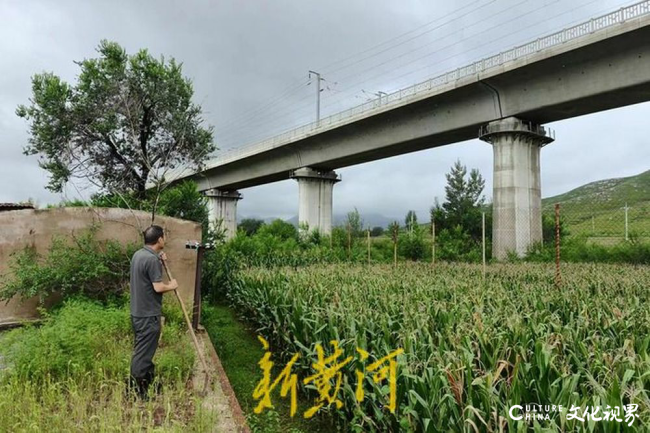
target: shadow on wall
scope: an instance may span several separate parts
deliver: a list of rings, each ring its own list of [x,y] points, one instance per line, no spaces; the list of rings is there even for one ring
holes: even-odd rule
[[[28,247],[33,247],[38,254],[45,255],[49,249],[53,236],[69,236],[83,232],[94,224],[99,225],[96,237],[100,240],[112,239],[125,245],[129,243],[142,243],[142,230],[150,224],[151,213],[114,208],[56,208],[39,210],[29,209],[0,212],[0,275],[3,279],[8,277],[11,255]],[[165,250],[169,260],[170,269],[179,284],[179,292],[191,312],[193,303],[196,263],[196,251],[184,248],[187,240],[201,240],[201,226],[197,223],[169,217],[157,216],[155,223],[164,228],[167,237]],[[0,326],[38,318],[38,297],[24,301],[15,298],[6,303],[0,302]]]

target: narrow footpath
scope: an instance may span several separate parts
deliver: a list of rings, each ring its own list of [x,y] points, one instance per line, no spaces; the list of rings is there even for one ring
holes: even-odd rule
[[[206,331],[202,330],[196,333],[209,369],[208,374],[210,378],[210,382],[208,392],[203,399],[203,406],[206,410],[213,411],[216,415],[216,421],[213,433],[250,433],[245,417],[216,352]],[[204,385],[205,375],[201,363],[197,362],[195,368],[193,378],[193,385],[195,390],[202,390]]]

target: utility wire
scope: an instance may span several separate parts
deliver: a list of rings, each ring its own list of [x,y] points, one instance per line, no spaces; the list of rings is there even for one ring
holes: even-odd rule
[[[439,49],[435,52],[422,56],[407,63],[399,67],[398,70],[415,62],[423,59],[437,53],[443,49],[456,45],[469,39],[486,32],[491,29],[487,29],[487,30],[480,32],[455,43]],[[468,51],[472,51],[481,48],[494,42],[524,31],[530,29],[530,26],[515,32],[497,38],[473,48]],[[594,0],[567,11],[562,12],[550,18],[555,18],[570,13],[594,3],[599,0]],[[260,126],[274,120],[278,120],[287,116],[297,114],[296,111],[303,111],[294,109],[280,117],[267,120],[266,122],[258,123],[254,126]],[[543,8],[543,6],[532,11],[530,11],[513,19],[497,25],[500,26],[521,18],[523,16],[531,14]],[[428,68],[432,65],[428,64],[418,69],[394,78],[399,79],[417,72],[423,69]],[[436,64],[468,53],[466,50],[465,52],[454,55],[441,60],[436,61]],[[333,90],[340,94],[347,94],[351,86],[357,84],[355,83],[340,91],[337,89]],[[381,73],[362,82],[366,83],[379,77],[385,76],[388,73]],[[336,104],[337,105],[343,102],[342,100],[337,100],[331,102],[323,107],[324,108],[329,107]],[[253,138],[263,135],[268,136],[268,130],[257,134],[253,134]],[[525,41],[536,38],[534,37],[526,36]],[[610,10],[613,8],[609,7],[603,10]],[[541,22],[533,26],[537,26],[544,23]],[[580,22],[584,19],[577,20],[574,22]],[[302,98],[305,99],[311,96],[309,95]],[[549,32],[546,31],[541,34],[546,34]],[[416,51],[417,50],[412,50],[408,53]],[[300,119],[307,116],[300,116]],[[522,5],[523,2],[517,3]],[[288,129],[293,129],[291,128],[286,128],[285,131]],[[403,53],[400,57],[404,57]],[[291,108],[295,108],[294,104]],[[277,110],[274,114],[278,114]],[[293,121],[289,123],[297,123]],[[419,47],[418,50],[424,47]],[[372,69],[373,68],[367,69],[365,71]],[[497,15],[495,13],[491,16]],[[628,3],[627,1],[622,3]],[[444,69],[448,71],[448,68]],[[391,73],[395,71],[394,69]],[[556,1],[552,3],[558,2]]]
[[[464,17],[476,12],[495,2],[497,0],[492,0],[465,14],[464,14],[457,17],[409,38],[369,56],[359,58],[355,61],[346,65],[337,68],[333,70],[325,70],[324,73],[331,74],[358,64],[368,59],[382,54],[416,39],[430,33]],[[440,18],[441,19],[451,15],[476,3],[478,3],[478,1],[457,10]],[[431,21],[427,26],[431,24]]]
[[[379,66],[387,64],[397,59],[431,45],[431,43],[424,45],[417,48],[404,53],[397,57],[388,60],[383,62],[378,65],[372,66],[360,72],[362,74],[366,72],[374,69]],[[347,94],[352,86],[360,82],[361,81],[357,81],[352,84],[346,87],[342,90],[336,90],[341,94]],[[463,18],[466,16],[476,11],[471,11],[456,18],[457,19]],[[499,14],[503,12],[505,9],[492,14],[487,18],[490,18]],[[515,5],[516,6],[527,2],[530,0],[523,0]],[[342,79],[343,80],[347,79],[358,74],[352,74],[347,76]],[[323,108],[332,106],[332,101],[328,104],[323,106]],[[273,115],[277,114],[277,110],[268,114]],[[382,73],[372,78],[374,78],[382,75],[386,73]],[[435,54],[438,51],[428,54],[429,55]],[[484,21],[485,18],[481,18],[481,22]],[[465,38],[459,42],[469,39]],[[517,19],[522,18],[520,17],[522,16],[514,18]],[[286,113],[286,109],[281,111]],[[483,6],[490,4],[490,2]],[[555,0],[556,2],[560,0]],[[434,41],[435,43],[439,41]],[[366,82],[362,80],[361,82]],[[449,21],[450,22],[456,19]],[[452,45],[459,44],[458,43]]]
[[[280,112],[285,114],[282,116],[277,116],[278,111],[276,110],[268,114],[277,115],[274,117],[265,122],[262,122],[263,125],[271,121],[286,117],[287,115],[291,115],[294,107],[287,107],[291,110],[288,113],[286,109],[284,110],[280,110]],[[399,58],[430,45],[432,44],[427,44],[427,45],[419,47],[406,53],[397,57]],[[349,92],[349,89],[353,86],[349,86],[342,90],[337,90],[338,93],[345,94]],[[391,59],[376,66],[380,66],[384,64],[389,63],[395,59]],[[322,107],[324,108],[334,105],[331,101],[330,103]],[[374,69],[374,67],[369,67],[361,73]],[[530,0],[523,0],[516,5],[525,3]],[[490,17],[495,16],[499,14],[504,11],[500,11],[490,16]],[[467,37],[462,40],[456,43],[456,44],[469,39]],[[468,13],[458,18],[460,18],[469,15]],[[384,73],[377,75],[372,78],[383,75]],[[353,75],[349,75],[344,78],[348,78]],[[513,20],[522,17],[520,16],[513,19]],[[247,128],[253,125],[246,125]],[[309,96],[307,96],[301,99],[305,99]],[[428,54],[431,55],[436,52]],[[356,85],[357,82],[352,85]],[[554,0],[557,2],[558,0]],[[259,123],[256,124],[259,125]]]
[[[437,65],[448,60],[461,56],[466,55],[466,53],[488,45],[492,43],[512,36],[544,23],[541,22],[517,31],[491,40],[464,52],[449,56],[443,59],[437,59],[435,64]],[[386,76],[388,74],[392,74],[395,70],[388,73],[380,73],[360,83],[356,83],[343,89],[341,93],[350,93],[350,87],[375,82],[377,78]],[[576,11],[599,1],[600,0],[593,0],[564,12],[557,14],[550,18],[556,18]],[[511,46],[517,46],[521,43],[528,42],[549,33],[547,30],[533,36],[527,36]],[[424,69],[430,68],[433,64],[429,63],[427,65],[392,78],[392,80],[396,80],[418,72]],[[431,78],[450,70],[449,66],[438,68],[433,74],[426,74]],[[397,70],[405,68],[404,67],[437,53],[437,52],[420,57],[401,66]],[[544,8],[543,6],[518,17],[507,21],[501,25],[517,20],[523,16],[528,15]],[[584,18],[565,24],[565,27],[585,21]],[[466,38],[443,48],[447,48],[458,44],[469,38]],[[613,8],[609,7],[596,12],[598,14],[603,11],[611,10]],[[322,108],[326,108],[334,104],[325,104]],[[477,36],[486,32],[484,31],[469,37]],[[618,3],[617,7],[623,4],[628,2]],[[489,57],[489,54],[485,56],[481,56],[481,58]]]
[[[281,116],[277,116],[266,121],[256,125],[263,125],[269,122],[281,119],[289,115],[294,115],[293,107],[289,107],[290,109],[287,113],[287,110],[275,111],[274,114],[284,114]],[[435,54],[442,50],[450,46],[456,45],[465,41],[479,34],[480,34],[493,29],[490,28],[482,32],[472,35],[436,51],[428,54],[417,59],[416,60]],[[348,94],[353,85],[354,86],[359,83],[365,83],[369,80],[358,81],[348,86],[342,90],[336,90],[337,93],[344,94]],[[339,100],[331,101],[329,103],[323,106],[323,108],[331,107],[333,105],[340,102]],[[523,14],[507,21],[508,22],[516,20],[527,14]],[[385,72],[374,76],[370,78],[373,79],[386,74]],[[409,51],[408,54],[424,47],[419,47],[418,49]],[[523,4],[529,0],[524,0],[517,4]],[[492,15],[493,16],[500,14],[502,10]],[[504,23],[493,26],[494,27],[500,27]],[[362,72],[364,72],[375,68],[369,68]],[[528,14],[534,12],[534,11],[528,12]],[[385,64],[391,61],[383,62]],[[355,91],[358,91],[355,86]],[[413,63],[411,61],[407,64]],[[307,95],[304,99],[309,97]],[[555,0],[556,2],[560,0]]]
[[[514,21],[519,20],[523,17],[546,7],[541,5],[541,7],[497,24],[482,31],[469,36],[437,49],[422,56],[420,56],[398,67],[400,69],[413,63],[437,54],[446,49],[460,44],[472,38]],[[374,65],[354,74],[350,74],[338,80],[340,82],[345,82],[346,80],[373,70],[379,67],[387,65],[408,55],[428,47],[433,44],[440,42],[434,41],[410,50],[397,56]],[[341,90],[342,94],[350,90],[352,87],[362,83],[366,83],[368,79],[359,81],[359,80],[353,82]],[[505,11],[513,7],[500,10],[484,18],[481,18],[481,21],[500,15]],[[512,6],[515,7],[526,3],[530,0],[523,0]],[[386,72],[382,72],[369,79],[382,76],[386,74]],[[560,1],[561,0],[554,0],[553,4]]]
[[[233,125],[238,123],[246,117],[270,107],[276,102],[298,92],[298,91],[303,89],[308,84],[308,80],[302,79],[298,85],[289,86],[285,91],[278,95],[271,98],[264,104],[256,107],[255,109],[242,113],[224,124],[219,127],[221,128],[227,128]]]
[[[419,30],[428,26],[480,2],[482,0],[477,0],[470,4],[457,9],[441,17],[424,24],[416,28],[368,49],[344,59],[332,63],[319,69],[325,69],[325,73],[331,73],[332,71],[327,71],[327,69],[335,65],[351,59],[356,59],[353,63],[341,66],[334,71],[338,71],[359,63],[366,59],[371,58],[424,35],[434,30],[463,17],[464,15],[448,21],[434,28],[400,42],[384,50],[361,59],[357,58],[361,55],[388,44],[405,36],[414,33]],[[267,108],[275,102],[284,99],[289,95],[283,94],[277,97],[273,97],[270,101],[263,106],[247,112],[242,113],[242,116],[237,116],[237,120],[241,120],[241,118],[253,113]],[[472,11],[474,12],[496,1],[497,0],[490,0],[489,2]],[[234,121],[229,121],[228,123],[220,126],[220,128],[228,128]],[[299,87],[304,86],[306,83],[301,83]]]

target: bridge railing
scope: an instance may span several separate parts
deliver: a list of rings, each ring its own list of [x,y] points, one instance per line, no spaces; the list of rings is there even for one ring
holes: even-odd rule
[[[477,61],[454,70],[397,91],[382,97],[331,115],[322,119],[285,132],[265,140],[222,152],[212,160],[217,163],[225,160],[238,159],[247,155],[274,148],[303,137],[349,123],[392,106],[396,106],[421,97],[439,89],[462,78],[486,71],[517,59],[567,42],[604,29],[623,23],[627,20],[650,14],[650,0],[646,0],[591,19],[583,23],[570,27],[500,53]]]

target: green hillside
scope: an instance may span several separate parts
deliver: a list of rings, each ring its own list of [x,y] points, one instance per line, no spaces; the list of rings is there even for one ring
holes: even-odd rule
[[[625,204],[628,206],[627,215],[628,235],[633,236],[650,237],[650,169],[638,175],[634,176],[596,181],[582,186],[563,194],[543,199],[542,203],[544,214],[549,215],[553,214],[554,203],[559,203],[561,207],[561,217],[570,234],[582,234],[597,238],[623,238],[625,234]]]

